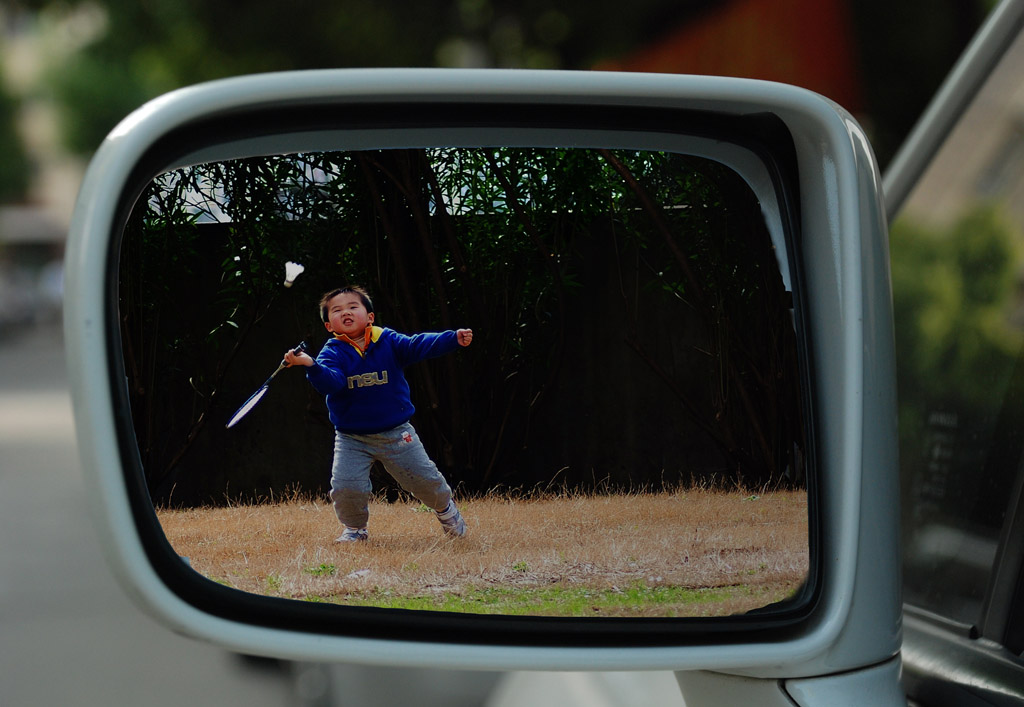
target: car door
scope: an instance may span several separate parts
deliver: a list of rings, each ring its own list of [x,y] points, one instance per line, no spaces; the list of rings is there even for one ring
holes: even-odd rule
[[[1024,698],[1024,574],[1024,508],[1020,507],[1024,472],[1024,320],[1021,316],[1021,278],[1024,250],[1024,82],[1024,41],[1019,35],[1021,3],[1003,3],[886,175],[886,189],[891,215],[890,247],[893,279],[899,397],[905,624],[903,681],[911,703],[926,705],[1019,704]]]

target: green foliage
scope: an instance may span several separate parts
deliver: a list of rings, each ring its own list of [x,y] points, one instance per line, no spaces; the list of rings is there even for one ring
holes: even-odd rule
[[[49,81],[60,108],[60,125],[64,146],[74,153],[87,155],[92,153],[111,129],[123,118],[150,98],[173,87],[166,85],[151,85],[129,65],[116,59],[85,54],[69,65],[62,66],[52,72]]]
[[[93,43],[55,68],[50,79],[63,110],[68,144],[75,150],[90,153],[122,116],[149,97],[191,83],[240,74],[298,69],[376,66],[475,66],[590,69],[605,59],[620,59],[657,44],[689,21],[694,24],[729,5],[701,0],[636,0],[625,13],[617,0],[421,0],[413,4],[396,0],[350,0],[344,4],[299,0],[286,5],[268,0],[250,0],[241,11],[236,5],[195,0],[94,0],[107,17],[105,33]],[[854,35],[856,63],[863,73],[864,106],[846,106],[869,117],[875,149],[885,164],[990,8],[991,0],[889,3],[878,0],[862,0],[844,5]],[[23,0],[20,4],[59,13],[70,7],[66,0]],[[740,65],[742,75],[756,76],[761,67]],[[791,82],[798,84],[806,72],[795,66]],[[715,64],[704,62],[699,69],[715,74]],[[736,72],[735,58],[725,64]],[[767,32],[765,42],[778,41]]]
[[[421,0],[413,4],[396,0],[352,0],[342,3],[297,0],[287,5],[267,0],[252,0],[243,7],[200,0],[98,0],[107,17],[105,33],[52,72],[51,84],[65,115],[64,127],[68,145],[78,151],[90,153],[120,118],[149,98],[177,87],[228,76],[271,71],[345,67],[387,67],[467,65],[543,68],[590,68],[599,57],[635,44],[645,35],[652,13],[666,13],[665,0],[638,0],[626,14],[614,0],[510,3],[487,0]],[[37,0],[33,3],[60,13],[68,8],[62,0]],[[687,8],[668,10],[683,15]]]
[[[801,472],[795,451],[803,446],[791,308],[757,202],[739,177],[717,163],[666,153],[565,149],[437,149],[273,156],[196,166],[161,175],[145,194],[127,229],[121,266],[121,296],[136,427],[151,488],[158,497],[177,485],[176,498],[184,498],[183,477],[212,479],[208,457],[188,462],[194,443],[213,446],[220,461],[251,451],[238,430],[221,443],[207,423],[229,414],[260,381],[243,382],[237,356],[277,332],[272,357],[301,336],[318,349],[314,304],[320,293],[344,283],[367,284],[377,303],[378,323],[409,333],[471,326],[478,332],[470,352],[429,363],[412,381],[418,429],[452,480],[478,492],[499,484],[530,487],[567,468],[559,483],[592,486],[600,477],[622,488],[714,476],[761,486]],[[307,269],[294,289],[280,287],[285,260],[301,261]],[[262,464],[287,468],[285,461],[263,451],[258,460],[217,466],[250,470]],[[316,488],[317,479],[288,479]],[[284,321],[296,333],[280,334]]]
[[[1018,278],[1022,263],[1021,234],[995,205],[974,206],[947,230],[931,230],[902,220],[892,228],[891,242],[896,334],[902,493],[913,502],[905,505],[906,543],[921,543],[920,533],[950,521],[971,524],[972,532],[985,532],[1006,502],[1003,490],[1012,485],[1021,457],[1020,431],[1024,397],[1024,361],[1021,357],[1022,333]],[[931,584],[932,574],[911,568],[906,576],[909,585]]]
[[[1021,252],[1012,230],[995,206],[985,205],[967,212],[948,232],[933,231],[902,220],[892,226],[891,249],[901,421],[907,431],[920,429],[927,409],[943,408],[980,413],[990,404],[993,385],[1010,373],[1021,339],[1020,331],[1010,325]]]

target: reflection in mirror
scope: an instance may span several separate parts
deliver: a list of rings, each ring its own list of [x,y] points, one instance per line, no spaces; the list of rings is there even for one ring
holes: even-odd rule
[[[702,157],[653,151],[543,148],[428,148],[256,157],[187,167],[159,175],[136,204],[122,242],[119,285],[121,333],[135,431],[146,482],[169,542],[202,575],[240,590],[300,600],[411,609],[551,616],[716,616],[787,604],[808,573],[807,434],[787,252],[746,181],[726,165]],[[259,403],[231,429],[225,423],[278,366],[286,350],[305,339],[314,358],[329,336],[317,310],[321,294],[347,283],[364,286],[373,296],[375,324],[408,334],[470,328],[472,345],[408,367],[415,430],[453,490],[469,529],[463,538],[447,538],[432,512],[374,463],[368,542],[334,543],[342,528],[328,496],[336,435],[323,397],[296,366],[278,373]]]

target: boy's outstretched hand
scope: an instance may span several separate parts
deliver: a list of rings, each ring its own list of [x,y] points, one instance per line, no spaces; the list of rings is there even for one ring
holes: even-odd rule
[[[463,347],[469,346],[472,341],[473,333],[471,329],[460,329],[456,331],[458,344]]]

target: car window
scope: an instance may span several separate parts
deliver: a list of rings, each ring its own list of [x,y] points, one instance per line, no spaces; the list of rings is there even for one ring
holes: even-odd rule
[[[1020,488],[1024,450],[1024,78],[1024,43],[1018,39],[978,95],[893,222],[890,235],[898,365],[901,474],[903,501],[904,587],[906,603],[962,624],[969,631],[1002,640],[1019,572],[1020,549],[1014,536],[1016,499]]]

